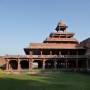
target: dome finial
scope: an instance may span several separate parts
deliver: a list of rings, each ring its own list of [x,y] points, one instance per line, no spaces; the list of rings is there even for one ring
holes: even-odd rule
[[[59,31],[65,31],[68,26],[67,27],[63,20],[60,20],[60,21],[57,26],[55,30],[58,32]]]

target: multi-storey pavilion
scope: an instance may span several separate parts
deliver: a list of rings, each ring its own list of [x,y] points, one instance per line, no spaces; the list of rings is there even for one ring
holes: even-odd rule
[[[34,60],[38,62],[38,64],[39,65],[44,68],[67,68],[65,69],[70,68],[77,68],[83,66],[81,65],[85,65],[85,64],[81,64],[81,59],[82,61],[82,63],[86,63],[84,62],[85,58],[83,55],[85,54],[85,49],[79,45],[79,43],[74,37],[73,39],[74,33],[70,33],[66,31],[67,27],[62,20],[61,22],[59,22],[55,30],[57,31],[55,32],[50,33],[49,37],[44,40],[43,43],[31,43],[29,47],[24,49],[26,54],[26,55],[30,55],[31,58],[32,56],[32,60]],[[41,66],[41,64],[39,64],[40,63],[43,62]],[[80,59],[80,64],[78,64],[79,62]]]
[[[4,57],[6,61],[6,69],[9,70],[20,70],[18,71],[28,68],[30,70],[34,69],[33,68],[33,66],[34,64],[32,63],[37,63],[38,67],[38,68],[47,69],[58,69],[75,70],[80,70],[82,69],[87,70],[89,67],[88,59],[85,54],[86,53],[86,49],[82,46],[80,44],[74,37],[74,33],[68,32],[67,33],[67,28],[66,24],[62,21],[60,21],[57,26],[55,30],[55,32],[50,33],[49,37],[46,38],[43,42],[44,43],[30,43],[30,45],[28,47],[24,48],[25,54],[27,55],[23,56],[18,56],[20,55],[14,56],[8,56],[8,55]]]

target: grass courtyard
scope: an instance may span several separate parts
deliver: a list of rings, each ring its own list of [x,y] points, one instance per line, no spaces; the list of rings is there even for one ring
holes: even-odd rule
[[[90,74],[77,73],[73,72],[55,72],[47,73],[32,75],[24,73],[22,74],[6,74],[1,71],[0,74],[0,90],[90,90]]]

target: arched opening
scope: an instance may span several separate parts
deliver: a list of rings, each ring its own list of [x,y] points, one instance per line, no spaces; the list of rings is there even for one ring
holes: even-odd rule
[[[9,60],[10,68],[12,68],[13,70],[18,69],[18,62],[15,60],[11,60],[10,62]]]
[[[33,68],[39,68],[37,69],[42,68],[43,62],[40,60],[34,60],[33,64]]]
[[[22,60],[20,63],[22,69],[29,69],[29,61],[25,60]]]
[[[48,69],[54,68],[54,61],[52,60],[47,60],[45,63],[45,68]]]

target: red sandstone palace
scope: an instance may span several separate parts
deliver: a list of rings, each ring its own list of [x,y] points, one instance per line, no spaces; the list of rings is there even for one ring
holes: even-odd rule
[[[74,33],[70,32],[67,32],[67,25],[62,21],[60,21],[57,26],[55,30],[55,31],[50,33],[49,37],[48,37],[41,43],[30,43],[30,45],[24,49],[26,55],[9,55],[1,56],[0,59],[0,64],[1,68],[5,70],[6,71],[21,71],[27,69],[30,71],[31,71],[36,67],[34,67],[36,63],[37,67],[35,68],[47,69],[64,70],[76,70],[74,71],[80,70],[84,70],[89,71],[90,69],[90,38],[87,39],[81,42],[80,42],[74,38]]]

